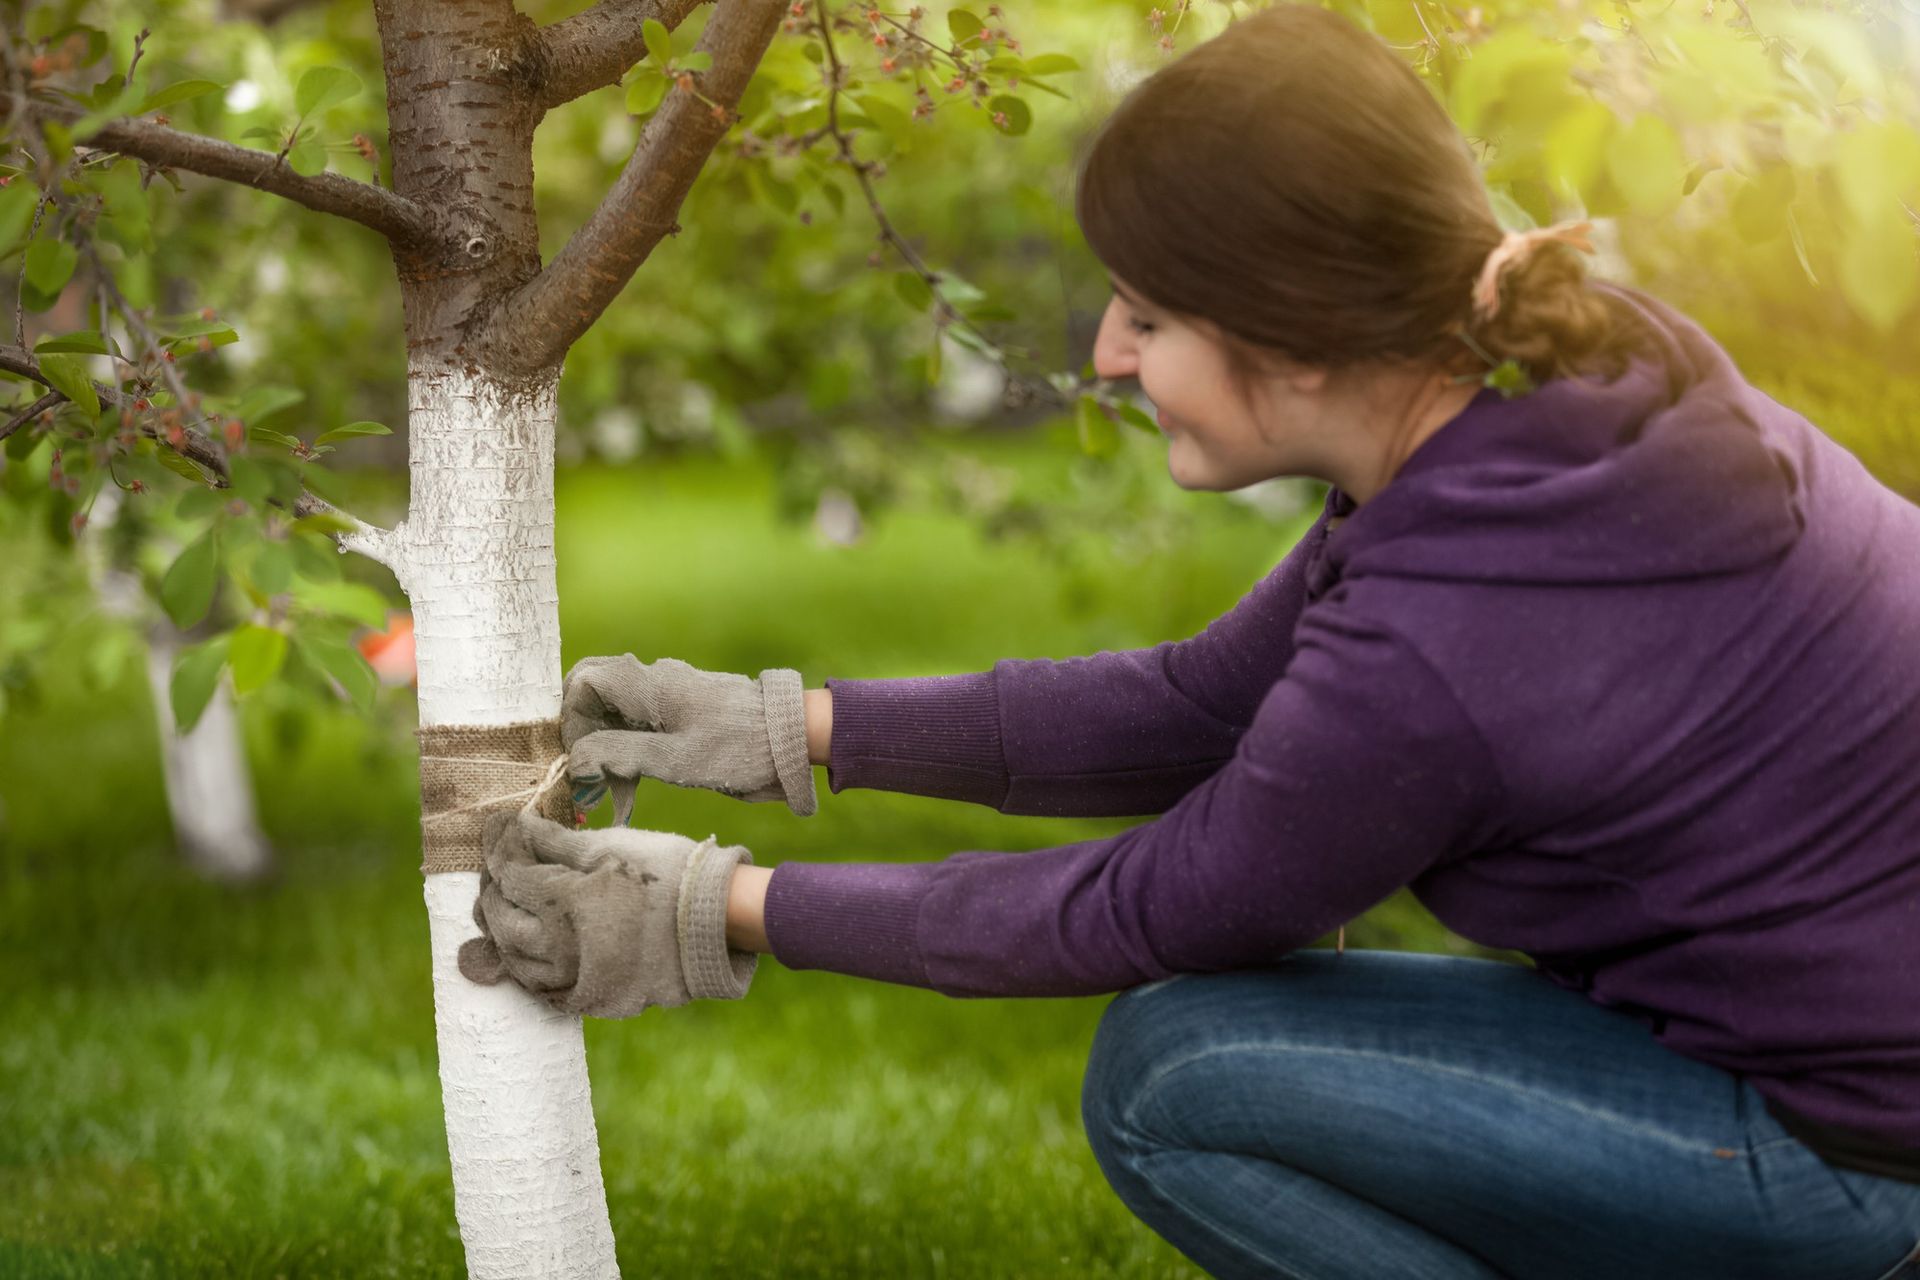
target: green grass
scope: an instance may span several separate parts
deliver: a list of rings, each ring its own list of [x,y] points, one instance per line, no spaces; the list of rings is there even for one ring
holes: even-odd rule
[[[13,708],[0,728],[0,960],[9,976],[0,999],[0,1276],[441,1276],[462,1274],[435,1066],[409,695],[389,690],[383,721],[250,701],[244,716],[263,821],[281,854],[282,875],[268,888],[235,892],[196,881],[172,855],[145,687],[130,664],[114,686],[94,694],[57,671],[38,709]],[[623,1271],[677,1276],[1193,1276],[1199,1273],[1125,1210],[1101,1177],[1081,1133],[1077,1098],[1085,1056],[1106,999],[973,1001],[784,967],[764,958],[749,997],[586,1025],[603,1166]],[[734,671],[789,664],[820,678],[979,670],[1001,656],[1066,655],[1187,635],[1234,601],[1298,535],[1196,495],[1208,516],[1192,543],[1161,562],[1065,570],[1022,545],[988,545],[953,517],[899,512],[856,549],[830,549],[771,517],[770,478],[701,462],[561,476],[558,526],[565,658],[628,650]],[[864,791],[825,796],[818,818],[647,785],[635,822],[748,843],[758,860],[936,858],[963,848],[1028,849],[1120,829],[1126,823],[1005,818],[982,808]],[[1457,946],[1402,894],[1348,933],[1360,945]],[[1041,454],[1020,464],[1045,474],[1063,463]]]

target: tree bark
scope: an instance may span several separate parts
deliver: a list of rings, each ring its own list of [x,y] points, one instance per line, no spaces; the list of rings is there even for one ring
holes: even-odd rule
[[[507,724],[558,717],[561,676],[553,501],[554,383],[527,392],[428,361],[409,369],[410,503],[392,549],[413,608],[421,726]],[[579,1017],[559,1014],[512,983],[478,987],[458,972],[459,944],[479,933],[472,914],[480,880],[476,871],[426,875],[440,1075],[458,1222],[472,1278],[617,1277]]]

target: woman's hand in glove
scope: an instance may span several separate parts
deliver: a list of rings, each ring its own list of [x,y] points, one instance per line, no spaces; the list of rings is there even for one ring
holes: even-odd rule
[[[606,789],[615,796],[615,826],[627,824],[638,779],[647,776],[682,786],[702,787],[751,801],[784,800],[796,815],[815,813],[817,802],[807,748],[802,680],[794,669],[767,669],[756,679],[737,674],[709,673],[670,657],[646,664],[629,655],[583,658],[564,678],[560,737],[569,751],[569,773],[578,788],[575,802],[589,808]]]
[[[483,932],[459,950],[459,970],[472,981],[492,986],[507,976],[563,1012],[610,1018],[635,1016],[651,1005],[679,1006],[692,999],[744,997],[758,963],[756,954],[730,949],[726,941],[728,886],[737,865],[753,863],[748,850],[668,833],[620,828],[579,832],[527,811],[490,814],[483,836],[487,862],[473,916]]]

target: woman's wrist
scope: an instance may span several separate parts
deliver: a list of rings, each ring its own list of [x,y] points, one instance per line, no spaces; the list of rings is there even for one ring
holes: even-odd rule
[[[832,694],[829,688],[804,690],[803,694],[805,733],[809,763],[813,765],[823,765],[829,763],[832,720]]]
[[[767,887],[774,870],[749,864],[736,866],[728,887],[726,921],[726,941],[730,948],[767,955],[772,952],[764,927],[764,907]]]

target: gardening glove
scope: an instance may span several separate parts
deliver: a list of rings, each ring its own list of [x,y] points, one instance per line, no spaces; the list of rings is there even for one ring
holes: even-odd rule
[[[459,970],[472,981],[491,986],[508,976],[559,1011],[603,1018],[633,1017],[651,1006],[679,1007],[692,999],[738,999],[746,994],[757,965],[757,954],[730,948],[725,939],[728,883],[737,865],[753,863],[749,850],[662,832],[626,829],[574,830],[529,811],[491,813],[484,831],[486,862],[473,915],[483,935],[463,943],[458,955]]]
[[[813,774],[807,752],[801,676],[793,669],[770,669],[753,679],[743,675],[707,672],[670,657],[642,664],[631,653],[616,657],[589,657],[578,662],[564,678],[561,729],[578,806],[589,809],[609,790],[615,799],[614,824],[626,826],[639,777],[651,777],[678,785],[702,787],[751,801],[784,800],[796,815],[809,816],[817,807]]]

